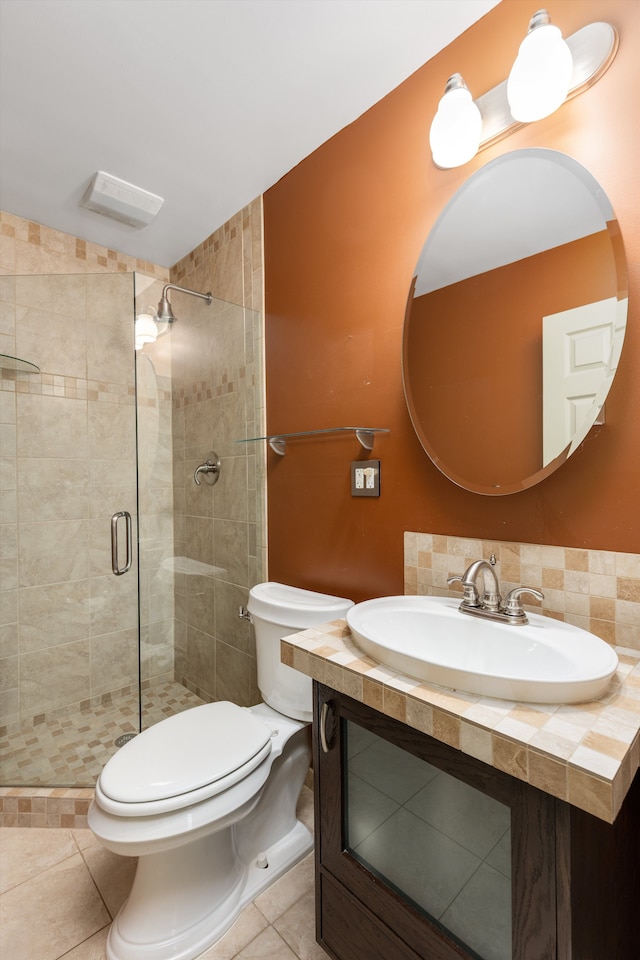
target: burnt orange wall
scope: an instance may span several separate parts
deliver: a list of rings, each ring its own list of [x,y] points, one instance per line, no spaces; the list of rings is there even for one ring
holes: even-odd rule
[[[445,466],[447,475],[472,481],[478,488],[509,484],[513,490],[541,470],[543,461],[542,406],[542,317],[615,296],[618,289],[611,237],[605,230],[427,293],[413,300],[409,330],[404,337],[403,362],[411,391],[412,409],[418,411],[423,437]]]
[[[268,451],[269,574],[272,579],[360,598],[403,592],[403,534],[405,530],[635,552],[640,552],[640,220],[639,208],[640,104],[640,5],[632,0],[553,0],[546,7],[566,35],[595,20],[612,22],[621,36],[617,58],[598,84],[545,120],[526,126],[458,170],[442,171],[433,167],[428,150],[428,130],[447,77],[460,70],[472,92],[479,95],[506,78],[534,8],[526,0],[506,0],[374,107],[299,164],[265,195],[267,424],[270,433],[349,425],[389,427],[390,433],[377,439],[372,456],[381,459],[381,498],[353,499],[350,494],[349,461],[367,456],[354,438],[342,436],[291,442],[283,459]],[[476,169],[505,152],[532,146],[559,149],[585,165],[605,189],[619,221],[629,266],[630,312],[621,364],[607,403],[607,425],[594,429],[568,463],[537,486],[507,497],[487,497],[466,492],[445,478],[425,455],[411,427],[402,389],[402,332],[406,302],[418,256],[429,230],[454,192]],[[483,411],[478,411],[477,430],[484,430]]]

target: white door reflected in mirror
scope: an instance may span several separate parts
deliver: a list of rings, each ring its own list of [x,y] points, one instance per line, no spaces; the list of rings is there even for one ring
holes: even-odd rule
[[[543,317],[543,468],[563,453],[579,435],[581,439],[594,422],[602,406],[603,386],[608,387],[617,367],[617,358],[614,346],[618,333],[617,322],[619,303],[615,297],[603,301],[587,304],[556,314]]]

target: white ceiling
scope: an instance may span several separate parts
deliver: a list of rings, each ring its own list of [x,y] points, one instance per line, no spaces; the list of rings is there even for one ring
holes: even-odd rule
[[[498,0],[0,0],[0,209],[154,263],[172,265],[329,138],[358,117],[497,4]],[[142,229],[127,227],[78,205],[95,171],[102,170],[165,198],[155,222]]]

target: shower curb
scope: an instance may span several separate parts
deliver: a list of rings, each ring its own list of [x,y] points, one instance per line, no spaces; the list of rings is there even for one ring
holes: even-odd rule
[[[93,788],[67,788],[1,787],[0,792],[0,828],[52,828],[87,829],[87,814],[94,792]]]

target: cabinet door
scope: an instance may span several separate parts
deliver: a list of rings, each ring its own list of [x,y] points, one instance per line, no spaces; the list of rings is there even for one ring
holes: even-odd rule
[[[464,957],[485,960],[523,960],[555,958],[554,805],[551,798],[435,740],[327,688],[316,685],[317,732],[322,721],[326,749],[316,746],[317,814],[317,843],[319,870],[340,881],[382,923],[422,958]]]

